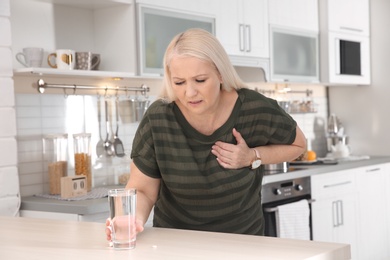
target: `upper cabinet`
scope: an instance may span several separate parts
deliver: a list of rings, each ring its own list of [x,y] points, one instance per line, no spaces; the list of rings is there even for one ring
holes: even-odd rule
[[[101,57],[99,71],[75,71],[77,76],[108,77],[123,77],[135,75],[136,71],[136,52],[134,8],[131,0],[100,0],[94,1],[90,0],[80,1],[53,0],[43,1],[35,0],[33,1],[13,0],[11,4],[11,22],[15,75],[24,74],[28,75],[32,73],[41,74],[56,74],[59,70],[50,68],[47,61],[48,55],[59,49],[71,49],[77,52],[89,52],[99,53]],[[44,57],[41,68],[26,68],[16,60],[15,55],[27,47],[39,47],[44,49]]]
[[[321,50],[320,54],[321,66],[321,82],[330,86],[342,84],[355,85],[368,85],[371,83],[370,50],[370,34],[369,30],[370,26],[369,15],[369,0],[325,0],[320,2],[320,40]]]
[[[202,23],[212,24],[212,30],[225,48],[234,66],[244,68],[263,68],[267,79],[271,81],[307,82],[331,85],[344,84],[370,84],[370,45],[369,0],[199,0],[195,1],[185,0],[28,0],[12,0],[11,5],[12,48],[14,60],[15,75],[48,74],[65,76],[107,78],[132,78],[140,76],[160,75],[160,71],[148,73],[146,63],[150,61],[160,63],[160,59],[153,58],[154,52],[142,61],[143,51],[153,50],[150,46],[155,46],[161,55],[165,50],[164,45],[154,41],[153,37],[168,40],[174,36],[165,33],[174,32],[185,23],[178,22],[161,29],[159,22],[156,31],[146,30],[148,37],[142,38],[142,21],[138,6],[159,10],[158,16],[162,17],[168,13],[179,19],[195,21],[191,26],[197,26]],[[92,52],[100,54],[101,59],[99,71],[62,71],[50,68],[47,62],[48,55],[59,49],[69,49],[79,52]],[[42,68],[26,68],[15,59],[16,54],[26,47],[39,47],[45,50]]]
[[[244,56],[259,58],[269,58],[268,37],[268,15],[267,0],[218,0],[213,2],[217,2],[219,6],[215,9],[216,15],[216,35],[223,45],[229,55]]]
[[[274,25],[279,26],[286,27],[299,30],[305,30],[313,32],[319,32],[318,9],[318,4],[317,0],[293,0],[295,1],[287,0],[272,0],[268,2],[269,8],[269,21],[270,25]]]
[[[316,0],[297,0],[293,1],[285,0],[273,0],[269,2],[269,19],[270,41],[270,69],[271,81],[280,82],[278,81],[289,82],[302,82],[319,83],[319,49],[318,36],[319,32],[318,19],[318,5]]]
[[[328,30],[331,31],[342,33],[354,34],[368,36],[370,35],[369,11],[370,9],[369,4],[369,0],[328,0],[323,2],[328,2],[327,6],[328,10]]]

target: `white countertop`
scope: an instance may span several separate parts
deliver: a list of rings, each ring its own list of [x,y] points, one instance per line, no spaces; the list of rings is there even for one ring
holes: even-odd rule
[[[144,232],[138,235],[136,250],[116,250],[110,247],[105,239],[104,224],[99,223],[79,222],[12,217],[0,217],[0,259],[48,259],[52,260],[71,259],[95,260],[106,259],[158,260],[163,259],[176,260],[191,259],[214,260],[219,259],[230,260],[270,259],[274,260],[281,259],[308,259],[312,260],[319,259],[323,260],[330,259],[350,259],[350,246],[342,244],[275,238],[247,235],[240,235],[221,233],[180,230],[160,228],[146,228]]]

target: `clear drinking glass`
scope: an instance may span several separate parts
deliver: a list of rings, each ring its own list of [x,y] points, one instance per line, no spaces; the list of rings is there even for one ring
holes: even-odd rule
[[[136,199],[137,195],[136,189],[112,189],[108,191],[108,197],[110,212],[110,216],[111,222],[110,224],[112,241],[114,249],[131,249],[135,248],[136,244],[136,223],[135,219],[136,215]]]

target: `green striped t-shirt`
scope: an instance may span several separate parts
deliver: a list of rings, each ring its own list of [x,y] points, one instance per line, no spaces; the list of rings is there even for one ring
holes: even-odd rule
[[[224,168],[219,165],[215,157],[211,152],[212,145],[217,141],[237,143],[232,133],[233,127],[239,131],[250,148],[270,144],[291,144],[295,139],[296,122],[278,106],[277,102],[249,89],[239,89],[236,103],[231,115],[227,122],[209,136],[201,134],[188,123],[174,102],[168,103],[158,100],[151,105],[145,114],[137,130],[133,143],[131,156],[135,164],[142,172],[148,176],[162,179],[158,198],[154,210],[153,226],[160,227],[259,235],[263,235],[264,225],[263,215],[261,207],[261,184],[263,175],[260,169],[252,170],[248,167],[234,170]]]

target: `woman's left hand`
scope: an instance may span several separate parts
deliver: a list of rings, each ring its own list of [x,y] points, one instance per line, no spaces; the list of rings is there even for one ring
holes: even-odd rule
[[[217,158],[217,160],[222,167],[230,169],[237,169],[245,167],[249,167],[250,164],[255,155],[251,148],[249,148],[245,141],[239,132],[233,127],[233,136],[236,138],[237,144],[233,144],[220,141],[217,141],[212,147],[211,151]]]

